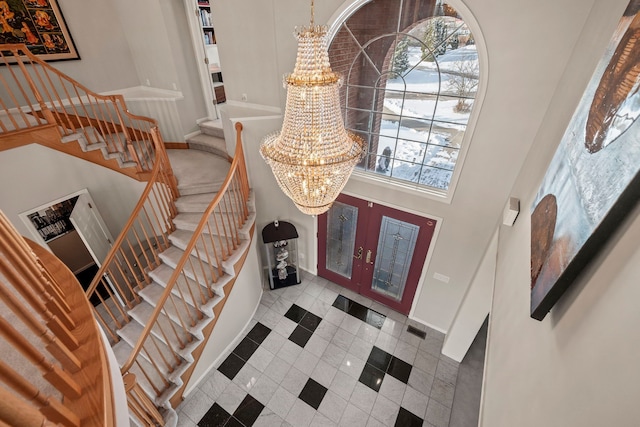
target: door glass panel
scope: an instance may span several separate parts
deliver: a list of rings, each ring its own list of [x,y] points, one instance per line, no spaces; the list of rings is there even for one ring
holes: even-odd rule
[[[383,216],[381,226],[374,268],[373,281],[371,286],[372,290],[397,301],[401,301],[403,296],[408,274],[420,227],[410,223]]]
[[[335,201],[328,213],[327,224],[326,269],[350,279],[352,275],[354,247],[358,215],[358,209],[359,208]]]

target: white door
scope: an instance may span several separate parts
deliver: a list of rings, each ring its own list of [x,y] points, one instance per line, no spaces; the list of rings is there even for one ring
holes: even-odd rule
[[[101,266],[103,261],[107,256],[113,243],[113,239],[102,218],[95,207],[95,204],[88,193],[81,193],[70,216],[70,220],[74,227],[77,231],[97,265]]]

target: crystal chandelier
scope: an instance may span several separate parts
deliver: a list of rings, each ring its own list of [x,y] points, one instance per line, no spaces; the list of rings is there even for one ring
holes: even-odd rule
[[[329,62],[327,46],[327,27],[314,24],[314,0],[311,1],[311,22],[309,27],[297,28],[298,50],[294,72],[285,77],[287,95],[283,126],[280,132],[265,137],[260,148],[261,155],[271,168],[280,188],[294,203],[299,210],[308,215],[318,215],[328,210],[345,185],[356,164],[360,161],[364,152],[364,140],[345,129],[341,114],[339,96],[340,77],[332,71]]]

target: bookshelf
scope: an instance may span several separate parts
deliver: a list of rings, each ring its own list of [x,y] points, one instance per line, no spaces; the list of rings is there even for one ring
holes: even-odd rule
[[[217,103],[225,102],[226,98],[224,93],[224,89],[222,75],[218,53],[216,36],[212,18],[211,5],[209,0],[196,0],[197,6],[197,13],[200,26],[202,31],[202,35],[208,64],[211,81]]]

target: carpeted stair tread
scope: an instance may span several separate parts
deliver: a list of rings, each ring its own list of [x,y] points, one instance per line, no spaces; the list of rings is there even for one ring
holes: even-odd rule
[[[166,343],[150,335],[139,354],[138,360],[142,358],[149,362],[152,360],[156,362],[158,373],[168,380],[176,383],[181,382],[180,376],[186,369],[187,362],[178,355],[173,353]],[[132,321],[118,331],[118,335],[133,348],[136,344],[144,329],[144,327],[136,321]]]
[[[221,119],[215,120],[208,120],[199,124],[199,127],[202,133],[224,139],[224,131]]]
[[[222,138],[205,134],[206,133],[200,133],[187,139],[190,149],[207,152],[218,155],[225,158],[228,156],[226,146],[226,141]]]
[[[185,195],[217,192],[220,186],[224,183],[230,167],[230,163],[227,159],[214,154],[204,152],[197,150],[171,149],[167,151],[174,174],[177,178],[179,191],[181,195]]]
[[[165,305],[165,311],[168,315],[175,323],[179,324],[182,319],[198,319],[203,316],[212,317],[214,315],[212,311],[208,309],[209,312],[202,311],[202,313],[198,315],[198,310],[192,305],[180,299],[177,295],[173,293],[175,305],[170,301]],[[146,302],[155,307],[162,296],[164,292],[165,288],[154,282],[149,285],[139,292],[140,295]],[[197,331],[189,331],[193,333],[197,333]]]
[[[233,271],[229,271],[227,266],[224,261],[231,254],[227,254],[225,248],[230,248],[233,252],[233,241],[231,237],[227,238],[226,237],[214,236],[208,234],[197,240],[196,247],[191,251],[192,256],[199,256],[205,262],[210,262],[217,266],[219,261],[223,269],[228,274],[233,274]],[[193,232],[185,230],[176,230],[168,236],[172,244],[184,251],[191,240],[194,234]],[[216,255],[218,259],[207,259],[206,254]]]
[[[182,298],[181,293],[184,295],[187,303],[196,310],[198,305],[202,304],[202,298],[209,298],[209,293],[205,284],[206,283],[199,283],[188,277],[181,276],[177,281],[177,288],[175,285],[171,293],[178,298]],[[171,267],[165,264],[161,264],[161,265],[149,273],[150,277],[155,281],[153,282],[164,290],[166,288],[167,284],[175,270]],[[196,298],[197,304],[192,301],[191,294]],[[147,289],[146,288],[138,293],[142,294]],[[159,298],[153,301],[157,301]]]
[[[188,333],[182,328],[180,324],[175,322],[168,316],[161,312],[151,331],[156,338],[173,348],[185,361],[190,362],[194,361],[192,353],[202,341],[203,337],[202,330],[212,319],[204,316],[194,325],[190,328],[198,331],[197,335]],[[142,302],[128,312],[132,318],[142,325],[146,325],[153,314],[155,307],[146,302]],[[190,320],[184,319],[186,323]]]
[[[197,213],[180,213],[173,220],[175,227],[180,230],[195,231],[200,222],[202,215]],[[216,221],[209,219],[209,227],[205,227],[203,231],[205,233],[211,232],[211,234],[221,236],[231,236],[232,232],[221,227],[220,226],[216,227]],[[249,239],[251,226],[255,220],[255,212],[249,212],[248,219],[238,231],[240,238],[245,239]],[[226,220],[222,213],[214,212],[213,216],[217,219],[219,225],[224,218]]]
[[[209,284],[213,281],[211,271],[212,269],[217,270],[216,266],[210,266],[207,262],[199,260],[196,256],[190,255],[189,261],[187,261],[184,267],[184,271],[187,276],[196,281]],[[160,257],[164,263],[175,269],[183,254],[185,252],[173,245],[161,253]]]
[[[215,196],[215,193],[207,193],[205,194],[200,194],[181,196],[176,200],[175,204],[179,213],[198,213],[202,214],[207,208]]]

